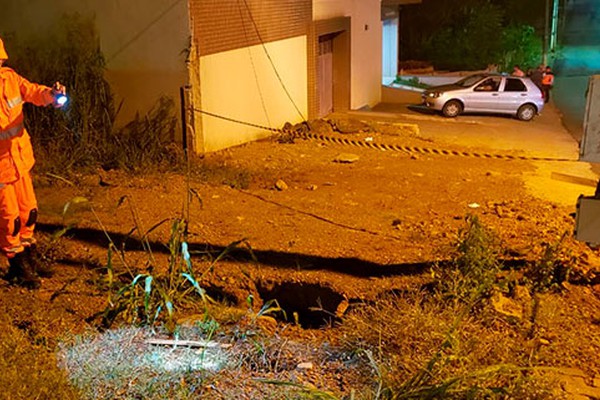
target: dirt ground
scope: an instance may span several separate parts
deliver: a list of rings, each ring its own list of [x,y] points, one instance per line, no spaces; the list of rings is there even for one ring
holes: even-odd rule
[[[301,325],[314,337],[326,313],[314,311],[317,301],[330,314],[343,313],[348,306],[412,288],[430,278],[430,267],[451,257],[459,230],[465,226],[466,215],[476,215],[484,225],[492,229],[503,243],[503,262],[515,269],[540,259],[546,245],[558,243],[563,236],[561,255],[572,269],[568,288],[563,295],[570,310],[577,310],[576,326],[600,338],[600,259],[596,250],[573,239],[575,203],[551,200],[552,192],[565,192],[555,183],[537,191],[530,178],[557,164],[514,159],[443,155],[419,151],[382,150],[315,139],[296,139],[291,143],[282,143],[273,138],[205,156],[188,175],[176,173],[128,175],[118,171],[100,171],[96,174],[65,177],[35,176],[41,219],[38,229],[46,239],[67,223],[72,227],[60,238],[55,257],[55,276],[43,280],[42,289],[32,292],[0,283],[0,305],[16,324],[25,327],[31,336],[55,343],[62,337],[94,328],[98,321],[90,318],[106,306],[106,297],[99,284],[107,258],[107,234],[127,251],[128,263],[143,273],[148,263],[148,254],[139,250],[139,235],[164,220],[186,216],[189,208],[189,244],[201,270],[208,265],[199,256],[208,252],[217,254],[233,242],[244,239],[256,259],[256,263],[244,250],[218,263],[203,283],[214,298],[242,306],[250,293],[261,300],[278,299],[282,307],[298,313]],[[524,130],[522,122],[503,117],[464,117],[461,122],[435,121],[441,117],[412,113],[413,119],[375,113],[333,116],[339,121],[367,120],[372,130],[356,133],[332,132],[328,135],[364,143],[382,143],[413,148],[510,155],[532,155],[529,149],[508,144],[485,142],[484,138],[465,143],[469,133],[489,124],[498,132],[509,131],[514,126]],[[591,378],[600,374],[599,341],[590,343],[581,360],[567,360],[565,366],[580,368]],[[166,260],[170,225],[166,223],[152,230],[147,236],[154,245],[155,267]],[[572,142],[565,151],[560,145],[549,157],[573,157]],[[419,133],[401,128],[398,122],[420,125]],[[589,188],[569,186],[571,191],[589,192]],[[354,130],[366,128],[357,122]]]

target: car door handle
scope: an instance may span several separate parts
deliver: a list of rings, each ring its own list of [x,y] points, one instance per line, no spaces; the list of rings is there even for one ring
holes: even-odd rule
[[[497,93],[493,93],[492,96],[499,96],[499,94]]]
[[[520,96],[522,97],[526,97],[527,95],[527,93],[521,93]]]

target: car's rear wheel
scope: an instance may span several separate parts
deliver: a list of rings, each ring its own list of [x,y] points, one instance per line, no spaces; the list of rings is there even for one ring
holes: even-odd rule
[[[442,111],[443,115],[446,117],[452,118],[457,116],[461,114],[463,110],[463,106],[462,105],[459,101],[455,100],[450,100],[443,106]]]
[[[529,121],[533,119],[537,112],[537,110],[535,106],[531,104],[525,104],[520,107],[519,108],[517,112],[517,118],[522,121]]]

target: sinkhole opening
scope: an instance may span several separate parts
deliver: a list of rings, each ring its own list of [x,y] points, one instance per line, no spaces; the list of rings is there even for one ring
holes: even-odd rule
[[[292,323],[298,323],[303,329],[317,329],[329,326],[339,319],[345,308],[346,301],[343,295],[328,287],[313,283],[293,282],[273,282],[269,283],[262,282],[257,285],[257,290],[263,301],[267,301],[275,299],[286,314],[286,321]]]

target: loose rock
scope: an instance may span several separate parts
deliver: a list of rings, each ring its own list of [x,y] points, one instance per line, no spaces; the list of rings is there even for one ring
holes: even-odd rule
[[[280,179],[275,183],[275,188],[280,191],[283,191],[288,189],[288,186],[285,181],[284,181]]]
[[[335,157],[333,161],[335,162],[342,163],[353,163],[359,160],[359,156],[355,154],[349,153],[341,153]]]
[[[302,370],[309,370],[313,368],[313,366],[312,362],[305,362],[298,364],[296,368]]]

